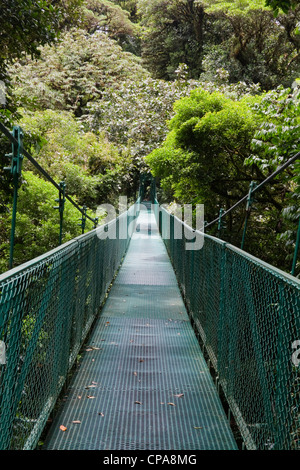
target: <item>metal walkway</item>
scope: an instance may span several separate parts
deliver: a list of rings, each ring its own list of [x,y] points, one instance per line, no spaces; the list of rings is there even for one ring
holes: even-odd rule
[[[55,419],[43,447],[47,450],[226,450],[238,449],[230,429],[216,390],[189,320],[165,246],[158,232],[153,213],[142,211],[137,222],[137,227],[124,260],[107,299],[68,391],[66,399]]]

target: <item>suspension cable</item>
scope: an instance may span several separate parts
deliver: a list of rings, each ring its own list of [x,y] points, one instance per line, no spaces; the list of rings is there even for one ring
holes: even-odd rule
[[[22,154],[27,157],[27,158],[37,169],[41,174],[59,190],[60,190],[60,188],[59,184],[54,181],[54,180],[38,162],[23,148],[22,150]],[[2,132],[14,145],[18,146],[18,142],[13,136],[9,130],[0,122],[0,129]],[[80,208],[80,206],[70,197],[66,193],[65,198],[69,200],[73,205],[78,210],[87,218],[94,223],[97,221],[86,214],[85,215],[84,209]]]
[[[253,188],[252,193],[253,194],[256,192],[272,180],[279,174],[283,171],[300,157],[300,152],[296,154],[288,160],[282,165],[278,167],[276,171],[275,171],[259,184]],[[237,207],[242,203],[247,200],[248,194],[248,192],[245,196],[227,210],[222,213],[222,214],[212,221],[205,225],[205,229],[211,226],[227,215],[229,213]]]

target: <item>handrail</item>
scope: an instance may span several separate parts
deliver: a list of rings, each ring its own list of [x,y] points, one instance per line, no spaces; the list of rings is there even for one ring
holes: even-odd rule
[[[242,249],[214,236],[203,232],[203,231],[195,229],[191,227],[185,222],[180,219],[175,215],[167,211],[167,209],[159,205],[159,204],[156,198],[155,203],[159,206],[159,210],[165,211],[168,217],[173,217],[176,222],[179,223],[188,230],[195,234],[197,234],[204,237],[204,242],[205,244],[205,239],[210,240],[217,244],[242,256],[252,262],[264,268],[273,273],[279,277],[286,280],[286,281],[291,282],[295,285],[300,287],[300,280],[292,275],[266,262],[243,250]]]
[[[4,167],[4,169],[11,171],[14,186],[13,205],[11,227],[9,265],[10,270],[13,266],[15,233],[16,223],[17,208],[18,192],[19,178],[21,174],[23,157],[26,156],[28,159],[35,167],[59,192],[59,198],[55,200],[60,204],[53,209],[59,209],[60,220],[59,241],[60,246],[62,242],[62,238],[63,216],[65,200],[67,199],[81,214],[81,223],[82,233],[84,233],[86,220],[87,219],[93,222],[96,227],[98,223],[98,218],[92,218],[88,215],[86,206],[80,207],[66,192],[65,182],[56,183],[55,181],[50,175],[23,147],[23,139],[24,135],[20,126],[14,126],[12,133],[0,121],[0,130],[10,141],[12,145],[12,153],[5,156],[11,159],[11,167]]]
[[[300,280],[293,276],[220,239],[199,231],[204,238],[203,248],[190,251],[185,249],[185,245],[197,231],[190,227],[190,233],[186,233],[188,226],[164,208],[158,206],[154,208],[158,225],[173,266],[186,306],[202,347],[213,368],[217,387],[221,387],[247,449],[280,450],[299,449],[299,377],[300,341],[299,319],[300,305]],[[168,236],[164,236],[164,228],[170,226],[173,230],[167,230]],[[178,237],[174,234],[182,233],[182,238]]]
[[[244,245],[246,231],[248,219],[250,214],[251,208],[253,201],[253,195],[263,188],[267,184],[271,182],[277,175],[281,173],[293,163],[300,158],[300,150],[292,157],[283,164],[278,167],[272,174],[267,177],[260,183],[256,185],[252,180],[248,193],[227,210],[222,209],[221,207],[218,217],[213,220],[209,222],[205,222],[201,230],[205,230],[211,227],[218,222],[218,228],[219,236],[224,227],[223,223],[223,219],[231,212],[239,206],[244,202],[247,201],[246,211],[246,215],[241,245],[242,250]],[[299,250],[300,242],[300,215],[297,234],[292,265],[291,271],[291,275],[294,276],[295,275],[297,256]]]
[[[300,157],[300,152],[299,152],[282,165],[278,167],[275,171],[259,184],[252,189],[251,194],[253,194],[259,190],[264,186],[271,181],[279,174],[283,171]],[[207,228],[211,226],[217,222],[222,218],[224,217],[237,207],[243,202],[247,200],[249,193],[248,193],[236,203],[228,209],[223,211],[223,213],[216,218],[210,222],[205,224],[205,228]]]
[[[59,184],[55,182],[55,181],[41,165],[31,156],[29,152],[27,152],[22,146],[22,154],[28,158],[28,159],[36,168],[52,185],[56,187],[56,189],[60,190],[60,188]],[[0,122],[0,130],[11,142],[13,144],[17,146],[19,145],[18,141],[14,138],[10,131]],[[80,207],[71,197],[66,194],[65,196],[73,205],[79,211],[84,215],[84,209],[80,208]],[[95,223],[96,219],[90,217],[90,216],[86,215],[87,218],[91,221]]]
[[[107,227],[115,225],[117,234],[126,215],[126,237],[110,237],[108,232],[106,238],[100,235],[106,230],[104,225],[90,231],[26,263],[0,275],[0,449],[9,450],[35,448],[50,414],[91,327],[97,316],[112,282],[126,252],[133,233],[139,209],[139,200],[116,218],[108,223]]]

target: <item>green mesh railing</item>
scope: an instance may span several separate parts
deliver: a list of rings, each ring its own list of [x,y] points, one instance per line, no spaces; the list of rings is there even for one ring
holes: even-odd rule
[[[54,250],[0,276],[0,449],[35,449],[48,417],[62,389],[68,374],[93,323],[110,285],[125,253],[133,231],[139,205],[137,203],[113,221],[73,240]],[[123,236],[119,237],[121,227]]]
[[[155,208],[156,218],[172,263],[191,318],[214,368],[218,383],[221,387],[235,419],[247,449],[300,449],[300,373],[298,364],[300,356],[300,280],[273,267],[237,248],[209,235],[203,234],[204,240],[202,249],[186,250],[187,234],[189,244],[192,236],[190,227],[184,235],[183,223],[156,203]]]

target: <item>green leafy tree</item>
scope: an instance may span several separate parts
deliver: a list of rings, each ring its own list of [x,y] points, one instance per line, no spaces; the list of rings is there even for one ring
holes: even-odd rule
[[[78,14],[80,5],[83,0],[61,0],[57,1],[45,0],[2,0],[0,8],[0,76],[6,69],[6,62],[20,57],[24,52],[34,56],[39,55],[38,47],[41,45],[50,44],[54,42],[64,24],[69,23],[74,23]]]
[[[123,51],[121,47],[104,33],[98,31],[91,35],[87,34],[85,30],[76,29],[65,33],[61,36],[61,40],[55,47],[45,46],[41,49],[41,58],[38,62],[26,57],[22,63],[18,62],[10,69],[15,98],[20,106],[33,109],[58,109],[72,111],[76,117],[82,116],[87,110],[88,104],[101,99],[102,93],[109,88],[117,89],[123,81],[129,78],[136,79],[146,77],[148,74],[141,64],[140,59],[132,54]]]
[[[25,135],[24,146],[57,183],[63,180],[66,184],[66,191],[80,206],[87,205],[89,215],[94,218],[98,204],[105,203],[118,203],[117,199],[120,191],[128,190],[130,186],[130,154],[126,158],[102,135],[96,135],[91,132],[84,132],[83,127],[70,112],[49,110],[32,112],[33,111],[19,110],[23,117],[18,122],[22,127]],[[58,190],[40,174],[25,157],[23,163],[23,171],[20,183],[16,229],[15,265],[20,264],[57,246],[59,231],[59,212],[53,208],[57,205]],[[0,247],[1,257],[0,270],[5,271],[8,265],[12,204],[12,191],[3,188],[0,224]],[[63,241],[66,241],[80,234],[79,221],[81,214],[70,202],[66,201],[64,214]],[[86,226],[87,231],[93,227],[89,220]],[[5,181],[9,188],[10,178],[8,174]]]
[[[205,50],[203,64],[205,71],[203,78],[212,78],[213,72],[221,66],[228,71],[230,83],[241,80],[249,82],[260,83],[263,88],[267,90],[282,84],[288,87],[299,74],[300,64],[300,39],[297,33],[297,26],[300,20],[300,5],[286,14],[280,14],[275,18],[272,10],[266,6],[264,0],[245,0],[241,2],[214,0],[207,0],[207,6],[205,11],[213,21],[217,20],[216,26],[221,25],[228,32],[226,36],[220,36],[220,41],[216,41],[212,37],[213,44],[209,43]]]
[[[40,54],[39,46],[55,43],[62,30],[76,24],[79,16],[82,0],[2,0],[0,6],[0,80],[4,83],[5,87],[3,91],[5,100],[1,99],[0,108],[0,118],[3,124],[10,129],[16,123],[20,116],[17,110],[17,105],[14,94],[14,86],[11,82],[9,68],[12,63],[18,64],[27,54],[32,57],[38,58]],[[0,213],[6,213],[6,205],[11,193],[11,187],[8,173],[2,170],[5,163],[4,159],[0,157]],[[11,147],[7,139],[1,134],[0,139],[0,154],[3,156],[11,151]]]
[[[284,161],[297,145],[299,138],[292,144],[293,136],[299,135],[298,108],[294,110],[293,116],[289,116],[289,107],[285,102],[283,117],[276,122],[276,116],[283,103],[269,93],[254,97],[247,95],[239,99],[231,99],[219,92],[209,92],[201,88],[191,92],[190,96],[179,100],[174,107],[176,113],[169,123],[170,132],[162,146],[149,154],[146,159],[154,175],[160,179],[162,187],[169,201],[173,198],[180,203],[205,203],[205,218],[209,222],[217,218],[220,208],[227,210],[248,193],[251,180],[259,184],[272,172],[278,163]],[[246,249],[256,256],[289,271],[291,250],[287,253],[284,238],[280,236],[288,228],[284,220],[284,213],[290,205],[290,200],[295,200],[295,171],[291,168],[289,173],[275,181],[254,196],[256,200],[249,230],[251,234],[247,241]],[[239,206],[236,210],[229,213],[226,219],[227,226],[224,235],[225,239],[237,245],[241,242],[242,232],[245,215],[245,206]],[[267,138],[268,134],[271,141],[264,144],[258,142],[259,137]],[[291,136],[288,144],[283,144],[285,132]],[[277,155],[273,145],[276,143],[281,156]],[[217,224],[211,227],[212,233],[216,233]],[[267,110],[274,101],[273,112]],[[282,145],[287,146],[284,154]],[[285,129],[289,122],[289,130]]]
[[[119,5],[122,9],[128,11],[130,15],[130,19],[135,23],[139,22],[140,20],[140,16],[138,12],[138,0],[112,0],[115,4]]]
[[[263,89],[267,90],[282,84],[290,86],[295,77],[299,76],[300,60],[300,38],[298,32],[298,27],[300,20],[300,6],[290,9],[287,14],[279,13],[276,18],[272,9],[266,5],[264,0],[245,0],[241,1],[205,0],[199,2],[190,0],[139,0],[138,4],[141,14],[141,23],[144,28],[142,44],[142,56],[146,66],[156,78],[171,80],[175,79],[175,71],[180,63],[186,63],[189,67],[190,78],[212,80],[222,68],[227,72],[229,83],[242,81],[260,83]]]
[[[65,181],[69,195],[76,196],[79,203],[95,208],[99,203],[108,202],[100,199],[99,193],[100,177],[114,168],[121,158],[116,147],[112,144],[101,134],[97,135],[91,132],[84,132],[81,125],[70,112],[49,110],[32,112],[23,110],[20,123],[25,134],[25,145],[32,155],[55,181]],[[31,163],[24,160],[24,169],[34,170]]]
[[[144,28],[144,32],[142,44],[142,56],[145,64],[152,73],[155,78],[170,79],[176,78],[175,71],[178,67],[180,63],[184,63],[189,67],[189,71],[191,78],[198,78],[201,71],[201,64],[203,43],[204,25],[204,12],[203,5],[199,2],[192,0],[138,0],[138,6],[141,16],[141,23]]]
[[[163,146],[153,151],[146,159],[155,175],[165,178],[167,185],[171,185],[175,197],[181,202],[208,202],[208,217],[213,218],[216,212],[216,206],[222,201],[227,207],[239,197],[240,193],[245,191],[251,178],[244,167],[243,163],[250,150],[250,143],[257,124],[254,113],[250,109],[247,103],[248,97],[239,101],[235,101],[218,92],[211,93],[200,88],[192,91],[188,97],[183,98],[175,103],[174,109],[176,114],[170,121],[169,126],[170,131]]]
[[[44,180],[30,171],[24,171],[19,192],[15,239],[14,260],[14,265],[19,265],[44,253],[58,246],[59,238],[59,212],[52,207],[58,204],[54,201],[58,196],[58,190],[49,182]],[[81,234],[80,228],[78,225],[81,214],[70,202],[66,202],[64,214],[63,235],[63,243]],[[0,246],[1,260],[0,265],[1,273],[8,269],[10,225],[11,223],[11,211],[1,218],[2,229],[1,231]],[[92,225],[90,221],[87,222],[87,230],[92,229]],[[8,207],[11,210],[11,203]]]
[[[255,112],[261,116],[261,124],[255,133],[251,146],[252,151],[249,158],[245,160],[246,165],[257,165],[267,177],[287,160],[300,151],[300,88],[295,80],[294,89],[285,89],[281,87],[266,94],[261,101],[255,108]],[[282,264],[290,268],[292,261],[300,212],[300,166],[298,160],[284,172],[278,176],[270,188],[274,199],[278,200],[279,208],[275,213],[270,210],[265,214],[270,220],[268,224],[264,218],[259,220],[260,232],[265,235],[260,238],[267,241],[267,233],[271,225],[273,236],[277,236],[278,242],[283,242],[282,259]],[[269,251],[268,247],[264,245],[264,250]],[[298,262],[297,273],[300,267]]]
[[[104,93],[101,100],[91,104],[88,115],[83,119],[94,132],[99,131],[105,133],[109,140],[113,142],[122,150],[130,150],[134,157],[140,160],[158,146],[166,136],[168,128],[166,123],[173,113],[173,105],[176,100],[188,94],[190,90],[200,84],[194,81],[187,81],[185,77],[186,66],[182,64],[178,71],[178,77],[176,81],[168,82],[147,77],[143,79],[124,81],[117,90],[109,89]]]
[[[266,5],[271,7],[277,15],[280,9],[285,13],[288,13],[290,9],[292,9],[296,7],[298,3],[298,1],[296,0],[265,0]]]
[[[140,29],[138,23],[132,22],[130,12],[126,9],[112,1],[106,0],[85,0],[84,5],[82,9],[83,13],[80,24],[82,28],[84,28],[91,34],[97,31],[102,31],[109,35],[109,37],[116,40],[121,46],[125,50],[136,54],[140,54],[140,42],[139,37]]]

